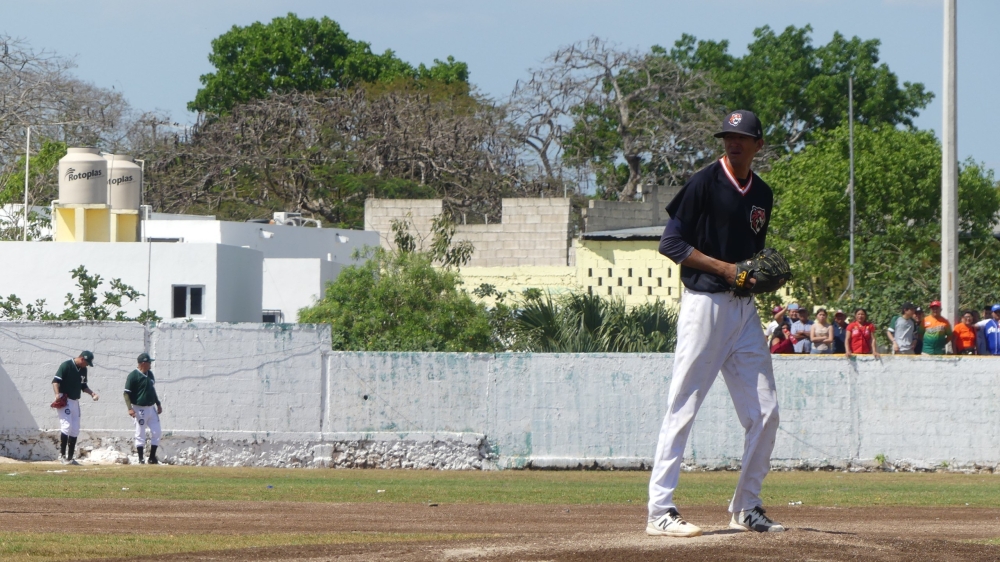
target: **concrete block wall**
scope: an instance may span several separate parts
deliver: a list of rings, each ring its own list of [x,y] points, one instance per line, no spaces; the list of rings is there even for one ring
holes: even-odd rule
[[[175,464],[435,468],[601,467],[634,468],[649,467],[664,412],[673,369],[671,354],[467,354],[331,352],[329,329],[310,325],[200,324],[149,326],[108,323],[0,323],[0,455],[39,460],[55,459],[59,435],[57,415],[47,406],[52,399],[51,378],[59,363],[87,348],[97,354],[90,385],[103,396],[97,403],[83,396],[80,450],[86,458],[123,462],[132,451],[132,425],[121,399],[121,387],[139,352],[150,351],[164,408],[162,458]],[[865,357],[848,360],[841,356],[774,357],[781,421],[772,463],[779,466],[806,467],[867,465],[880,455],[896,465],[932,469],[947,463],[951,469],[1000,468],[1000,397],[995,380],[1000,361],[989,357]],[[743,434],[724,383],[717,380],[698,415],[685,455],[688,466],[738,466]]]
[[[367,198],[365,202],[365,217],[364,230],[378,232],[382,247],[388,249],[395,249],[394,235],[391,228],[393,220],[407,220],[410,225],[410,232],[417,238],[417,242],[428,246],[432,238],[432,222],[434,218],[442,213],[443,205],[441,200],[423,200],[383,199]]]
[[[666,206],[679,191],[679,187],[664,187],[654,186],[642,201],[616,201],[592,200],[588,202],[588,207],[583,210],[584,226],[584,232],[597,232],[622,229],[665,225],[669,217],[665,210]]]
[[[475,251],[468,265],[474,267],[559,266],[568,266],[570,258],[570,219],[571,209],[569,199],[555,198],[504,198],[502,202],[502,219],[500,224],[457,225],[454,241],[467,240],[473,244]],[[408,218],[415,236],[427,247],[431,240],[431,220],[442,211],[441,200],[393,200],[367,199],[366,204],[365,230],[379,230],[383,248],[394,249],[391,220]]]

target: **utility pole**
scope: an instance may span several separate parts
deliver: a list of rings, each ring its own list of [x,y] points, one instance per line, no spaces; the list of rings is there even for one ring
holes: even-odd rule
[[[940,294],[942,305],[942,316],[954,325],[957,317],[958,301],[958,197],[957,122],[957,55],[956,0],[944,0],[943,71],[942,107],[943,111],[942,138],[942,179],[941,254],[941,277]]]
[[[856,210],[855,187],[854,150],[853,88],[853,76],[849,76],[849,180],[850,202],[850,254],[849,258],[850,264],[848,288],[849,287],[851,298],[854,298],[855,280],[854,270],[855,262],[855,226]]]
[[[849,233],[849,272],[847,285],[839,299],[843,299],[848,293],[853,299],[855,286],[854,268],[855,264],[855,220],[856,214],[854,160],[854,130],[853,107],[853,75],[850,74],[848,84],[849,105],[848,109],[849,117],[849,182],[848,189],[850,204]]]
[[[22,241],[27,241],[29,211],[28,200],[29,176],[30,167],[29,163],[30,159],[30,146],[31,128],[29,125],[26,129],[26,143],[25,166],[24,202],[23,215],[23,234]]]
[[[31,127],[29,124],[26,129],[25,175],[24,198],[23,219],[24,220],[22,241],[27,241],[29,210],[28,199],[29,183],[30,161],[30,149]],[[59,122],[47,123],[43,125],[62,125],[84,123],[81,121],[71,121],[69,122]],[[63,129],[65,139],[65,126]],[[55,227],[53,224],[53,233]]]

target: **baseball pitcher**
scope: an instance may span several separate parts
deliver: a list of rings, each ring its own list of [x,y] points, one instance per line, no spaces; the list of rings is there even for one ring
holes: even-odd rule
[[[698,410],[720,370],[746,434],[741,473],[729,508],[731,529],[774,533],[785,529],[766,515],[759,494],[768,470],[778,424],[778,407],[771,358],[762,333],[752,293],[776,290],[792,276],[782,255],[764,246],[773,207],[773,191],[751,168],[752,159],[764,145],[761,123],[751,111],[739,110],[728,114],[717,137],[722,139],[725,155],[693,176],[666,208],[670,217],[661,239],[659,252],[680,265],[684,287],[677,328],[678,338],[666,413],[659,436],[649,488],[647,535],[686,537],[702,535],[700,528],[682,519],[672,498],[678,483],[685,446]]]

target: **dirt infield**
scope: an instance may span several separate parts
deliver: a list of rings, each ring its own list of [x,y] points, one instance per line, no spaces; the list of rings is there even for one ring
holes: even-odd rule
[[[768,512],[791,529],[785,533],[768,536],[729,531],[724,508],[687,507],[682,511],[687,519],[703,527],[707,535],[693,539],[649,538],[643,533],[645,506],[563,506],[364,504],[186,501],[5,499],[0,506],[0,529],[9,532],[47,532],[126,533],[130,532],[178,534],[207,532],[239,535],[261,533],[417,533],[476,534],[485,538],[420,542],[336,545],[233,550],[157,556],[149,560],[341,560],[416,561],[429,560],[572,561],[595,560],[648,561],[682,558],[686,562],[718,560],[994,560],[1000,558],[1000,546],[972,542],[1000,537],[1000,509],[954,508],[838,508],[778,507]]]

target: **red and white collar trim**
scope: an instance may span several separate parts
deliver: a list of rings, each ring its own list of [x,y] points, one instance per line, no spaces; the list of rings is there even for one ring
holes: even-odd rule
[[[734,187],[744,196],[751,189],[753,174],[751,169],[750,175],[745,186],[741,186],[735,177],[728,161],[724,155],[719,161],[724,171],[726,176]]]

